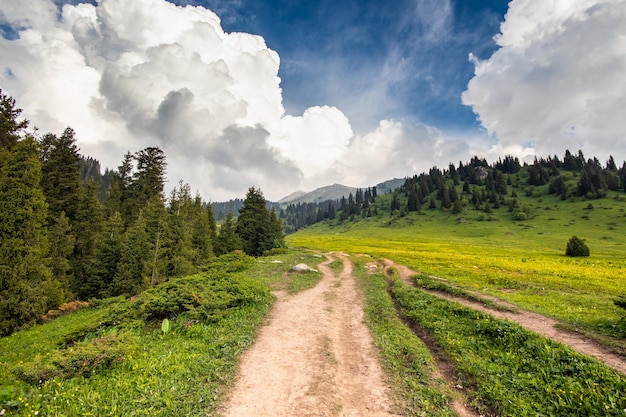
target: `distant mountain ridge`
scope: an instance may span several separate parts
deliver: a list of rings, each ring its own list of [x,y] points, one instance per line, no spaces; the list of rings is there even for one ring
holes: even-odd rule
[[[328,200],[337,200],[344,196],[347,196],[351,193],[355,193],[358,188],[343,185],[341,184],[335,184],[318,188],[310,192],[298,191],[278,201],[281,205],[301,203],[319,203]]]
[[[318,203],[329,200],[338,200],[344,197],[348,197],[350,193],[355,194],[358,188],[347,186],[340,184],[335,184],[318,188],[310,192],[306,192],[301,190],[295,192],[277,201],[281,206],[289,204],[308,203]],[[405,179],[394,178],[390,180],[380,183],[375,186],[378,194],[384,194],[392,192],[397,188],[404,184]],[[365,187],[361,189],[364,189],[369,187]]]
[[[358,188],[347,186],[340,184],[335,184],[321,187],[309,192],[299,190],[282,198],[276,202],[268,202],[268,208],[274,207],[277,211],[291,204],[308,203],[319,203],[330,200],[334,201],[339,200],[343,197],[348,197],[350,193],[355,194]],[[243,199],[233,199],[226,202],[215,202],[211,203],[215,219],[219,222],[225,218],[228,212],[232,212],[236,217],[243,204]],[[377,194],[381,195],[393,192],[397,188],[404,184],[405,179],[394,178],[376,185]],[[369,187],[364,187],[363,190]]]

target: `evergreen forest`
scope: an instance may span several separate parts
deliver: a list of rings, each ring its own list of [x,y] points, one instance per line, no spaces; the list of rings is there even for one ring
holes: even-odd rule
[[[61,134],[47,133],[40,137],[28,132],[29,122],[20,118],[21,112],[14,100],[0,91],[0,337],[42,320],[46,313],[67,302],[119,296],[133,296],[168,280],[201,271],[210,258],[237,250],[256,256],[284,246],[283,230],[275,210],[268,210],[261,189],[250,188],[235,217],[230,213],[223,222],[219,233],[211,206],[198,195],[193,196],[189,185],[181,180],[166,197],[164,192],[167,170],[166,156],[159,147],[150,147],[124,155],[118,168],[101,173],[98,161],[90,156],[81,155],[74,130],[68,127]]]

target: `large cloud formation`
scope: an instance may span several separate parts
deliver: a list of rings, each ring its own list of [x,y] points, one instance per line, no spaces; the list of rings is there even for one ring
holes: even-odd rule
[[[518,153],[557,154],[561,156],[566,147],[573,151],[581,149],[589,156],[607,157],[611,153],[617,158],[626,157],[626,124],[623,119],[626,105],[626,0],[553,0],[547,1],[525,0],[513,0],[501,26],[501,34],[495,38],[500,48],[489,59],[481,61],[471,55],[476,64],[475,74],[463,96],[463,103],[472,106],[485,128],[499,139],[498,149]]]
[[[99,159],[106,166],[116,168],[127,150],[133,152],[148,146],[160,146],[167,153],[169,186],[182,178],[205,198],[213,201],[243,196],[249,186],[259,186],[268,198],[277,199],[299,188],[310,189],[335,182],[364,187],[395,176],[410,175],[431,165],[430,151],[425,152],[417,143],[438,148],[442,143],[440,131],[423,126],[409,127],[400,121],[385,120],[369,135],[355,135],[345,115],[337,108],[322,106],[307,108],[301,116],[285,116],[278,72],[280,61],[277,53],[268,48],[263,38],[245,33],[225,33],[216,14],[202,7],[179,7],[163,0],[100,0],[96,6],[90,4],[64,5],[60,11],[51,0],[30,0],[26,2],[0,0],[0,21],[5,33],[0,42],[0,86],[15,98],[27,118],[43,132],[60,133],[68,124],[75,129],[82,152]]]

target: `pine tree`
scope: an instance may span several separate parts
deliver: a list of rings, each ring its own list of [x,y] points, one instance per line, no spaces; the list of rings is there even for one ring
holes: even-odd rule
[[[26,120],[18,121],[18,118],[23,110],[15,107],[15,100],[11,97],[4,94],[0,88],[0,147],[9,150],[15,146],[22,135],[23,131],[28,127],[29,122]]]
[[[216,226],[212,211],[211,206],[203,203],[199,193],[195,198],[191,208],[191,228],[192,232],[191,241],[192,247],[195,252],[195,258],[192,260],[195,267],[199,267],[206,260],[213,255],[213,243],[216,237]]]
[[[70,287],[73,292],[81,299],[88,299],[90,295],[86,283],[93,271],[92,269],[96,259],[96,245],[97,237],[103,228],[104,224],[102,212],[102,209],[96,195],[96,185],[92,180],[80,187],[73,220],[71,224],[76,239],[73,252],[70,261],[72,268],[72,279]]]
[[[48,245],[46,229],[47,205],[40,187],[41,171],[37,143],[28,137],[15,143],[10,151],[0,146],[0,335],[8,335],[20,327],[37,321],[48,308],[55,307],[62,297],[59,291],[58,281],[53,280],[47,259]],[[11,136],[4,132],[4,138]]]
[[[154,198],[163,196],[163,192],[167,165],[163,151],[157,147],[149,147],[136,153],[135,158],[137,165],[133,180],[132,186],[136,195],[139,207],[143,207]]]
[[[143,216],[142,212],[140,212],[138,218],[127,230],[124,235],[121,246],[121,254],[116,273],[111,283],[105,291],[104,289],[104,295],[110,296],[125,295],[134,295],[139,293],[148,287],[149,283],[150,259],[150,247],[147,232],[147,224]]]
[[[215,241],[214,250],[215,255],[219,256],[233,251],[242,249],[242,242],[236,232],[236,225],[232,211],[229,211],[220,228],[220,230]]]
[[[267,210],[265,199],[261,191],[252,187],[248,191],[244,200],[244,204],[240,211],[237,219],[236,232],[241,239],[244,252],[252,256],[261,256],[264,252],[277,247],[284,246],[284,240],[282,234],[282,226],[277,227],[277,216],[275,222],[271,213]]]
[[[146,204],[143,211],[143,215],[145,220],[146,242],[149,254],[146,263],[149,273],[148,285],[152,287],[166,280],[168,276],[169,260],[167,248],[168,246],[167,238],[168,214],[163,200],[160,196],[156,196]]]
[[[87,276],[82,291],[85,298],[98,297],[105,297],[108,293],[108,289],[117,273],[122,254],[122,248],[124,233],[124,225],[120,213],[114,213],[107,221],[103,230],[100,234],[96,246],[96,253],[92,273]]]
[[[50,251],[49,249],[50,264],[53,277],[58,280],[64,292],[63,301],[71,300],[75,296],[71,293],[70,286],[72,279],[72,270],[69,260],[73,252],[75,244],[75,237],[71,229],[69,221],[62,211],[61,215],[53,219],[51,224],[48,228],[48,236]]]
[[[191,216],[192,208],[192,203],[189,185],[180,181],[177,187],[173,188],[170,198],[170,205],[168,214],[163,242],[163,247],[168,261],[167,272],[167,277],[188,275],[194,271],[194,261],[197,257],[196,252],[192,244],[192,230],[191,232],[192,220]]]

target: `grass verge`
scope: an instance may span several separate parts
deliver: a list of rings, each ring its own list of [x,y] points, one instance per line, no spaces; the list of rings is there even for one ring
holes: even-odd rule
[[[394,304],[387,291],[387,285],[385,275],[381,274],[368,275],[361,259],[355,259],[356,267],[354,271],[359,287],[363,293],[366,301],[365,313],[367,322],[382,358],[384,367],[393,382],[395,389],[395,395],[401,405],[403,415],[418,416],[422,415],[437,416],[455,416],[449,405],[450,399],[445,383],[433,377],[433,360],[428,349],[420,339],[416,336],[401,322],[396,313]]]
[[[461,383],[472,390],[473,405],[484,413],[513,416],[528,416],[547,415],[556,416],[623,415],[626,408],[626,377],[594,360],[528,331],[509,321],[498,320],[488,315],[430,295],[418,289],[409,288],[393,276],[390,281],[392,294],[405,317],[429,333],[435,342],[455,364],[456,368],[462,372]]]

